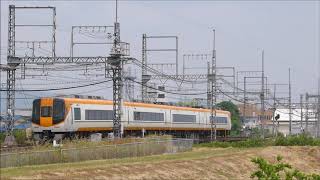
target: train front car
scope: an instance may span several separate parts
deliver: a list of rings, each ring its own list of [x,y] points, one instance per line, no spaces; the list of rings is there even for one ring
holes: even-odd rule
[[[32,132],[33,130],[34,139],[38,140],[43,139],[53,139],[51,138],[61,139],[63,136],[65,132],[65,126],[66,110],[65,103],[64,99],[54,98],[42,98],[40,99],[36,99],[33,101],[32,118]]]

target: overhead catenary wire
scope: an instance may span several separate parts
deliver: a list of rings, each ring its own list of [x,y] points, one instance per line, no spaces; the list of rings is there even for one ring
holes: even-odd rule
[[[156,90],[167,93],[171,94],[182,95],[202,95],[207,94],[207,92],[195,93],[182,93],[172,92],[164,90],[160,90],[156,88],[143,84],[142,83],[129,78],[128,79],[129,81],[133,81],[133,82],[143,86],[147,87],[151,89]]]
[[[17,89],[14,91],[32,91],[36,92],[41,91],[55,91],[62,90],[73,89],[85,87],[92,86],[99,84],[100,84],[112,81],[113,80],[106,80],[104,81],[93,83],[88,84],[84,85],[75,86],[69,87],[58,88],[42,89]],[[7,91],[5,88],[5,90],[1,89],[1,91]]]

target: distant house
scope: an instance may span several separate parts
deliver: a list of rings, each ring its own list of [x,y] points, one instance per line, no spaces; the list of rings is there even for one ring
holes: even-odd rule
[[[244,104],[239,104],[236,106],[238,106],[242,122],[244,128],[248,128],[251,129],[257,127],[261,124],[261,123],[266,125],[270,124],[271,121],[272,123],[273,115],[273,111],[269,109],[264,111],[264,117],[263,114],[261,111],[260,107],[254,104],[246,104],[246,106],[242,105]]]

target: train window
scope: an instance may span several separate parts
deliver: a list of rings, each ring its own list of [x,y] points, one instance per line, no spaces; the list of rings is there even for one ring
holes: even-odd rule
[[[51,117],[52,113],[52,107],[48,106],[44,106],[42,107],[41,108],[41,117]]]
[[[80,108],[74,108],[74,120],[81,120],[81,112]]]
[[[39,124],[40,124],[40,99],[37,99],[33,101],[32,117],[32,123]]]
[[[217,117],[219,116],[215,117],[215,122],[218,123],[223,124],[227,124],[228,120],[227,122],[227,117]],[[209,118],[210,118],[210,117],[209,116]]]
[[[134,112],[134,120],[137,121],[164,121],[164,114],[162,113],[145,112],[144,112]]]
[[[172,116],[173,122],[180,122],[195,123],[196,121],[196,115],[192,115],[180,114],[173,114]]]
[[[113,110],[85,110],[85,119],[88,120],[113,120]]]
[[[53,124],[56,124],[62,122],[64,120],[65,112],[65,104],[63,99],[54,99],[53,104]]]

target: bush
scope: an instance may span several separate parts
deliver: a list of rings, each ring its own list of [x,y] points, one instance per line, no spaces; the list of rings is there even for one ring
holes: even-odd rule
[[[281,156],[277,156],[276,160],[278,160],[273,164],[260,157],[257,157],[251,160],[251,161],[257,165],[258,165],[258,170],[254,172],[251,174],[251,178],[255,178],[256,177],[260,180],[265,180],[270,179],[277,180],[284,179],[291,180],[289,179],[314,180],[318,180],[320,179],[320,175],[316,174],[311,174],[309,175],[299,171],[299,170],[295,169],[293,170],[291,165],[290,164],[281,162],[282,158]]]
[[[16,140],[17,144],[26,144],[27,138],[26,139],[26,134],[25,130],[15,130],[14,129],[13,134]],[[1,132],[0,135],[0,143],[2,144],[4,141],[6,136],[5,132]]]
[[[274,146],[320,146],[320,139],[314,138],[305,134],[302,135],[290,136],[285,137],[281,135],[276,138],[270,138],[264,139],[256,137],[252,138],[250,138],[244,141],[230,142],[216,142],[204,143],[194,146],[203,147],[220,147],[224,148],[228,147],[245,148],[255,147]]]
[[[6,133],[2,132],[0,134],[0,143],[3,143],[5,139],[5,134]]]
[[[243,141],[229,142],[215,142],[205,143],[197,145],[195,146],[202,147],[220,147],[225,148],[230,147],[243,148],[260,147],[261,147],[273,144],[272,143],[271,140],[267,139],[253,138]]]
[[[284,137],[283,135],[278,136],[275,140],[275,141],[274,145],[277,146],[308,146],[306,145],[313,146],[320,146],[320,139],[317,139],[307,135],[308,134],[302,134],[300,135],[296,135]]]
[[[13,134],[16,140],[17,144],[26,144],[27,139],[26,136],[26,131],[24,130],[15,130],[14,129]]]

